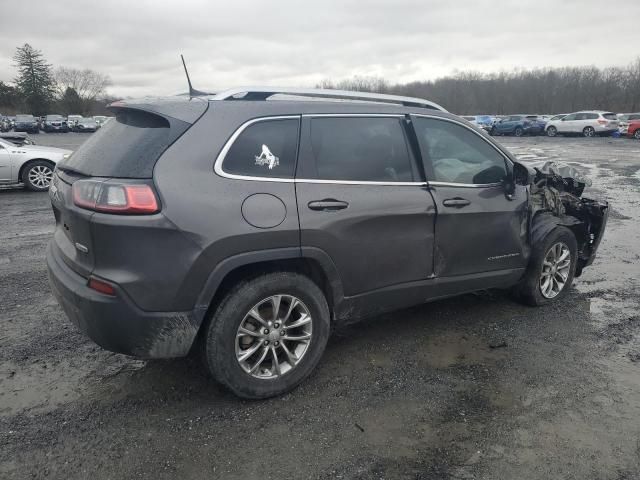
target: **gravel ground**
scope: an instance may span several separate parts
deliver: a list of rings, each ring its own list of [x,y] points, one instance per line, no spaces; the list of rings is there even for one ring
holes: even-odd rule
[[[515,303],[502,292],[490,291],[438,302],[378,317],[336,332],[316,373],[292,394],[258,403],[239,400],[212,382],[194,360],[144,361],[106,352],[89,341],[69,323],[49,292],[44,261],[45,246],[54,227],[47,195],[11,188],[0,192],[0,478],[105,479],[109,478],[308,479],[640,479],[640,254],[640,142],[622,139],[544,138],[499,139],[522,159],[547,158],[569,160],[592,177],[595,185],[585,194],[610,200],[613,205],[608,228],[597,259],[559,304],[532,309]],[[74,148],[87,136],[82,134],[40,135],[35,138],[40,143]]]

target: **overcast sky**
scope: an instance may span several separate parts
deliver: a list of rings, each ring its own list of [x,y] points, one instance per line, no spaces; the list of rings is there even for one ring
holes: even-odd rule
[[[599,0],[456,0],[320,1],[298,0],[123,1],[31,0],[11,3],[10,13],[5,10],[0,28],[0,80],[12,81],[15,75],[12,58],[16,47],[27,42],[41,51],[53,66],[89,68],[108,74],[113,83],[108,92],[116,96],[134,96],[178,93],[187,89],[178,54],[185,54],[195,88],[214,90],[245,85],[313,86],[324,78],[338,79],[372,75],[396,82],[436,78],[459,70],[498,71],[503,69],[574,65],[626,65],[640,54],[640,1],[606,2]]]

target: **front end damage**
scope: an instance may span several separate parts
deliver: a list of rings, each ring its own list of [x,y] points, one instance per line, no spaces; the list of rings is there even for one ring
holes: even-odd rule
[[[530,163],[526,165],[530,172],[532,180],[530,188],[529,217],[529,245],[534,245],[541,240],[554,228],[559,225],[569,228],[575,235],[578,246],[578,257],[575,276],[579,276],[584,268],[592,263],[604,232],[609,212],[609,203],[581,197],[585,187],[590,186],[592,182],[570,165],[548,161]]]

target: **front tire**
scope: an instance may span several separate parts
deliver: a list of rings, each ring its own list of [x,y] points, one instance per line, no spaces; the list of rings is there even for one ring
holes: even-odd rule
[[[547,136],[552,137],[558,136],[557,135],[557,128],[553,126],[549,126],[547,130]]]
[[[567,227],[558,226],[549,233],[540,244],[533,247],[528,268],[522,280],[515,290],[517,298],[524,303],[533,306],[543,305],[562,298],[567,292],[573,281],[576,269],[577,257],[577,243],[574,235]]]
[[[54,166],[49,162],[42,160],[38,160],[30,163],[26,166],[22,173],[22,181],[28,190],[40,192],[48,190],[53,176]]]
[[[262,399],[283,394],[293,389],[309,376],[318,363],[324,351],[330,332],[330,316],[327,302],[320,288],[306,276],[290,272],[279,272],[263,275],[239,283],[226,295],[208,322],[203,339],[203,359],[212,376],[238,396],[250,399]]]
[[[514,131],[514,135],[517,137],[521,137],[522,136],[524,132],[522,128],[521,127],[517,127]]]

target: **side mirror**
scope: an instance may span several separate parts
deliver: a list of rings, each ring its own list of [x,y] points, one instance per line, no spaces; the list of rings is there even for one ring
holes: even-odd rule
[[[513,167],[513,179],[514,185],[522,185],[524,186],[532,184],[534,179],[534,172],[525,166],[520,163],[516,162]]]

